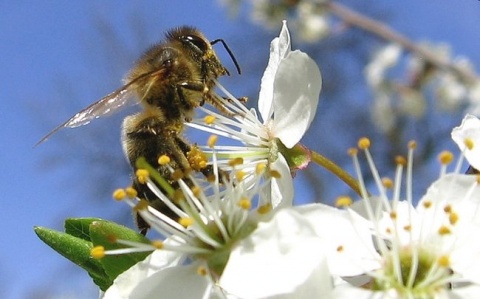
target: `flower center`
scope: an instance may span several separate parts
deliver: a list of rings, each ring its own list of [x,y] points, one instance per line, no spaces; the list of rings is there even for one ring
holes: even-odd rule
[[[424,248],[406,247],[397,252],[391,250],[389,255],[385,257],[385,264],[380,275],[374,275],[373,289],[376,290],[386,291],[390,289],[394,289],[400,294],[411,296],[414,298],[433,298],[434,294],[441,288],[445,288],[453,274],[449,266],[449,260],[448,256],[438,256],[432,253],[432,251]]]
[[[220,276],[222,273],[229,259],[232,247],[238,242],[246,237],[255,230],[257,223],[253,221],[247,221],[236,231],[231,234],[228,239],[224,238],[219,230],[217,225],[213,222],[207,223],[207,228],[211,233],[215,234],[218,239],[221,240],[221,245],[214,247],[204,242],[199,238],[197,238],[198,246],[211,250],[207,253],[196,254],[193,258],[206,260],[210,270],[211,271]],[[227,228],[228,219],[224,217],[222,218],[222,222]]]

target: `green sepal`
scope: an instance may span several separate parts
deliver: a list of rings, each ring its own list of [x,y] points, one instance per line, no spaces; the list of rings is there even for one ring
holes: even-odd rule
[[[100,220],[98,221],[93,221],[89,227],[89,235],[94,246],[103,246],[106,250],[110,250],[128,247],[111,241],[117,239],[127,240],[142,243],[150,244],[150,241],[142,235],[128,228],[109,221]],[[103,268],[110,279],[114,280],[117,276],[137,263],[145,259],[151,252],[143,252],[139,253],[134,253],[114,255],[107,255],[98,261],[102,264]]]
[[[74,263],[87,271],[94,282],[100,289],[105,290],[113,283],[113,279],[110,279],[106,273],[101,263],[91,257],[91,250],[93,247],[93,243],[83,239],[66,233],[56,231],[46,228],[36,226],[34,230],[38,237],[45,243],[60,254]]]
[[[150,243],[150,241],[142,235],[126,227],[104,220],[97,218],[71,218],[64,221],[65,232],[60,232],[42,227],[34,227],[34,231],[41,240],[63,256],[87,271],[94,282],[101,290],[105,291],[112,285],[115,278],[129,268],[138,262],[146,258],[151,252],[124,254],[113,256],[108,255],[101,259],[97,260],[91,257],[91,249],[95,246],[103,246],[106,250],[117,249],[125,246],[110,242],[113,239],[119,239],[145,243]]]
[[[98,218],[70,218],[66,219],[64,224],[65,232],[68,234],[91,242],[90,233],[90,225],[95,221],[102,221],[102,219]]]
[[[277,144],[279,152],[284,156],[286,160],[288,165],[292,172],[306,168],[312,159],[311,151],[306,147],[301,144],[296,144],[293,148],[289,149],[283,145],[280,140],[277,140]]]

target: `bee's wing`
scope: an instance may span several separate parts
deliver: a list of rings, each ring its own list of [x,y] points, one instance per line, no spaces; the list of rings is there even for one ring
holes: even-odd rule
[[[134,93],[136,91],[131,87],[135,84],[144,79],[159,80],[165,75],[166,71],[164,68],[160,68],[160,69],[147,73],[141,75],[122,87],[111,93],[77,113],[64,123],[58,126],[40,140],[35,146],[36,146],[45,141],[52,135],[61,129],[68,127],[72,128],[88,124],[94,119],[111,114],[123,107],[125,107],[129,104],[137,104],[139,101]]]
[[[54,129],[40,140],[36,145],[38,145],[48,139],[52,135],[61,129],[68,127],[72,128],[88,124],[94,119],[111,114],[118,110],[119,108],[129,106],[126,104],[134,104],[138,103],[133,93],[134,93],[133,89],[129,88],[129,86],[125,86],[111,93],[77,113],[65,122]]]

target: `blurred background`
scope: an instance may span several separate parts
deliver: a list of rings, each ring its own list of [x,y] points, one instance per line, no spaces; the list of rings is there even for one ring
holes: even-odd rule
[[[466,83],[436,72],[435,66],[404,51],[395,61],[394,66],[383,73],[381,89],[366,76],[365,67],[378,60],[380,52],[387,42],[348,23],[318,6],[318,1],[108,1],[47,1],[35,6],[32,1],[0,1],[0,89],[1,183],[1,226],[5,242],[0,247],[0,298],[96,298],[98,291],[85,272],[57,254],[37,239],[33,231],[35,225],[61,230],[64,218],[93,216],[114,220],[134,228],[129,209],[111,200],[111,191],[129,184],[130,169],[123,156],[119,139],[121,122],[129,110],[76,129],[64,129],[39,146],[34,147],[41,137],[83,108],[121,86],[121,79],[145,49],[162,39],[165,31],[178,25],[193,25],[202,30],[209,39],[224,38],[242,67],[243,74],[221,79],[222,84],[237,96],[249,96],[248,107],[255,107],[261,78],[268,59],[270,41],[279,33],[283,17],[289,20],[294,49],[301,49],[316,60],[323,74],[323,88],[316,118],[303,141],[308,147],[328,157],[349,171],[353,169],[346,152],[362,135],[372,138],[374,156],[383,175],[391,175],[394,169],[393,156],[406,153],[406,144],[411,139],[417,140],[414,192],[418,198],[438,175],[437,153],[445,149],[456,150],[449,136],[452,127],[458,125],[466,111],[475,111],[475,79]],[[397,2],[372,2],[342,1],[338,3],[389,25],[417,43],[424,41],[433,46],[432,51],[470,71],[478,65],[480,58],[478,31],[480,19],[480,1],[436,1],[418,0],[414,5]],[[315,202],[331,203],[337,196],[352,193],[345,185],[329,173],[314,164],[296,176],[296,203]],[[235,70],[231,60],[221,47],[215,49],[228,69]],[[461,95],[445,96],[440,88],[448,86],[447,92],[459,87]],[[461,56],[469,58],[470,65],[466,65]],[[386,125],[380,116],[390,121]],[[187,138],[195,133],[188,130]]]

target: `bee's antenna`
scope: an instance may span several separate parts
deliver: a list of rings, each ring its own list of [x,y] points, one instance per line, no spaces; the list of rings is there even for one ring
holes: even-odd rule
[[[211,41],[210,44],[213,45],[218,42],[221,42],[226,50],[230,56],[236,67],[238,74],[241,74],[241,70],[239,65],[235,57],[232,52],[229,48],[225,41],[222,39],[218,39]]]

